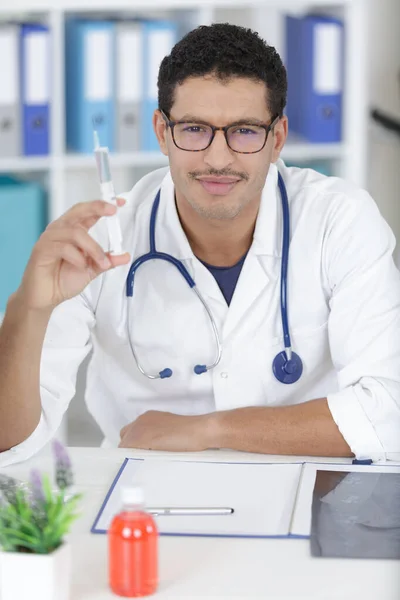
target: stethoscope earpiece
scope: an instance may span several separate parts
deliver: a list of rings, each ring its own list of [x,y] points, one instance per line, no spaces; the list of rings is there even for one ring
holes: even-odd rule
[[[198,375],[202,374],[206,372],[207,372],[207,366],[205,365],[196,365],[194,368],[194,373]]]
[[[297,382],[301,377],[303,369],[303,365],[301,359],[297,354],[293,352],[290,360],[287,359],[286,351],[281,351],[275,358],[273,362],[273,372],[278,381],[284,384],[292,384]]]
[[[172,376],[173,372],[170,368],[166,368],[158,373],[161,379],[168,378]]]

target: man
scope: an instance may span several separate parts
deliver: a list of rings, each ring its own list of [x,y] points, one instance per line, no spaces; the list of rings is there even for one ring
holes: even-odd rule
[[[287,87],[285,70],[276,51],[249,30],[225,23],[196,29],[183,38],[161,64],[159,75],[159,108],[152,119],[162,152],[168,156],[170,167],[148,174],[118,203],[125,253],[117,257],[104,252],[108,242],[104,219],[116,209],[100,201],[78,204],[49,226],[35,246],[20,287],[9,301],[0,337],[0,464],[9,464],[32,455],[54,435],[74,393],[77,368],[92,348],[85,401],[110,445],[173,451],[193,451],[222,447],[259,453],[355,457],[376,461],[400,457],[400,278],[393,262],[394,237],[368,194],[339,179],[325,177],[313,171],[286,167],[279,157],[287,137],[288,123],[284,113]],[[302,359],[303,373],[291,385],[279,382],[273,371],[274,357],[284,350],[280,300],[283,213],[280,177],[288,193],[290,218],[290,248],[287,311],[293,350]],[[125,295],[131,261],[149,252],[151,221],[157,251],[170,254],[187,268],[215,323],[214,333],[207,311],[175,267],[162,260],[149,260],[136,271],[132,298]],[[162,191],[156,221],[150,217],[157,192]],[[198,375],[192,369],[203,362],[212,367]],[[161,369],[171,369],[172,377],[154,378]],[[215,333],[221,338],[222,356],[217,351]]]

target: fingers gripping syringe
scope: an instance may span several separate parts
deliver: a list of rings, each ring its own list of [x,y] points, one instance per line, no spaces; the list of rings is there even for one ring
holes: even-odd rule
[[[100,147],[97,131],[94,131],[94,150],[100,184],[102,199],[105,201],[117,206],[117,202],[111,175],[108,147]],[[116,212],[115,214],[105,217],[107,227],[109,236],[110,250],[110,254],[122,254],[122,235],[118,216]]]

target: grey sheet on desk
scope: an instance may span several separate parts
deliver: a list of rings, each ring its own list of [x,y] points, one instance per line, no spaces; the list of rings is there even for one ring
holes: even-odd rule
[[[400,559],[400,473],[331,472],[331,476],[322,471],[318,471],[313,495],[312,510],[312,520],[310,542],[312,555],[322,557],[365,558]]]

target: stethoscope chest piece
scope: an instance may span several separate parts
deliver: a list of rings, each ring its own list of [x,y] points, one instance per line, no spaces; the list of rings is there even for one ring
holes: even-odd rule
[[[284,384],[292,384],[297,382],[301,377],[303,370],[303,365],[301,359],[297,354],[293,352],[290,360],[287,359],[286,351],[281,351],[275,358],[273,362],[273,372],[278,381]]]

